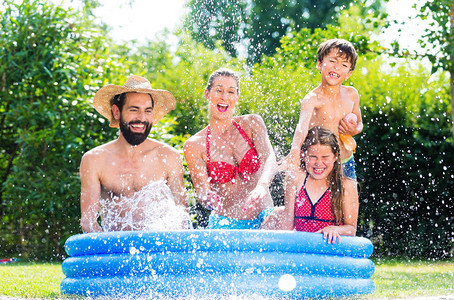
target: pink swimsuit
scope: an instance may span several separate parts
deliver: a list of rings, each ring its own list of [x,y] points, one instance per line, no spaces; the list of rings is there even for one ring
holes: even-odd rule
[[[330,191],[327,189],[320,199],[314,204],[311,201],[305,188],[308,175],[307,175],[295,202],[295,227],[297,231],[314,232],[331,225],[335,225],[335,217],[331,210],[331,206]]]

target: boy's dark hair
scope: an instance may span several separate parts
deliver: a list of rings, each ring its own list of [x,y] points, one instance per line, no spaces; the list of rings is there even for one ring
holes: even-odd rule
[[[338,49],[346,58],[351,64],[351,70],[355,70],[356,63],[358,56],[356,51],[354,47],[350,42],[343,39],[331,39],[322,43],[319,47],[317,53],[317,60],[322,62],[325,56],[333,49]]]

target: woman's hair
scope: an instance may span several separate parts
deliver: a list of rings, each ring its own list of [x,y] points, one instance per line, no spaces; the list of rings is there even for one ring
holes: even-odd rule
[[[209,78],[208,81],[206,88],[209,92],[210,90],[211,92],[212,86],[216,78],[221,77],[231,77],[236,81],[237,87],[237,92],[239,95],[240,81],[239,76],[233,71],[227,68],[220,68],[212,73]]]
[[[330,130],[324,127],[315,126],[310,129],[301,148],[304,157],[306,155],[310,147],[314,145],[325,145],[330,146],[333,154],[337,157],[332,170],[328,177],[329,187],[331,194],[331,210],[335,217],[336,224],[339,225],[343,219],[342,201],[344,193],[344,189],[342,181],[343,180],[343,176],[340,158],[340,146],[336,135]],[[306,170],[306,167],[302,156],[301,163],[301,167]]]

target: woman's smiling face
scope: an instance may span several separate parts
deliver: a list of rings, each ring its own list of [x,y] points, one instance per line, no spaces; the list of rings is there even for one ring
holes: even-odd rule
[[[211,90],[205,89],[205,98],[209,101],[210,105],[211,115],[214,116],[223,118],[232,116],[234,108],[239,98],[237,82],[234,78],[227,76],[220,76],[214,79]]]

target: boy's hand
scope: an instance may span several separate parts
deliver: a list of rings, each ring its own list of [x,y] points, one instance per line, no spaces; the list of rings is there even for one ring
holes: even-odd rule
[[[339,134],[350,135],[354,136],[357,132],[356,128],[357,126],[357,116],[352,113],[348,113],[347,116],[340,120],[338,128],[339,132]]]
[[[285,171],[289,169],[294,170],[292,169],[297,169],[300,165],[301,164],[300,151],[295,149],[296,150],[290,150],[290,152],[285,158],[278,162],[278,167],[276,171],[281,172]]]

